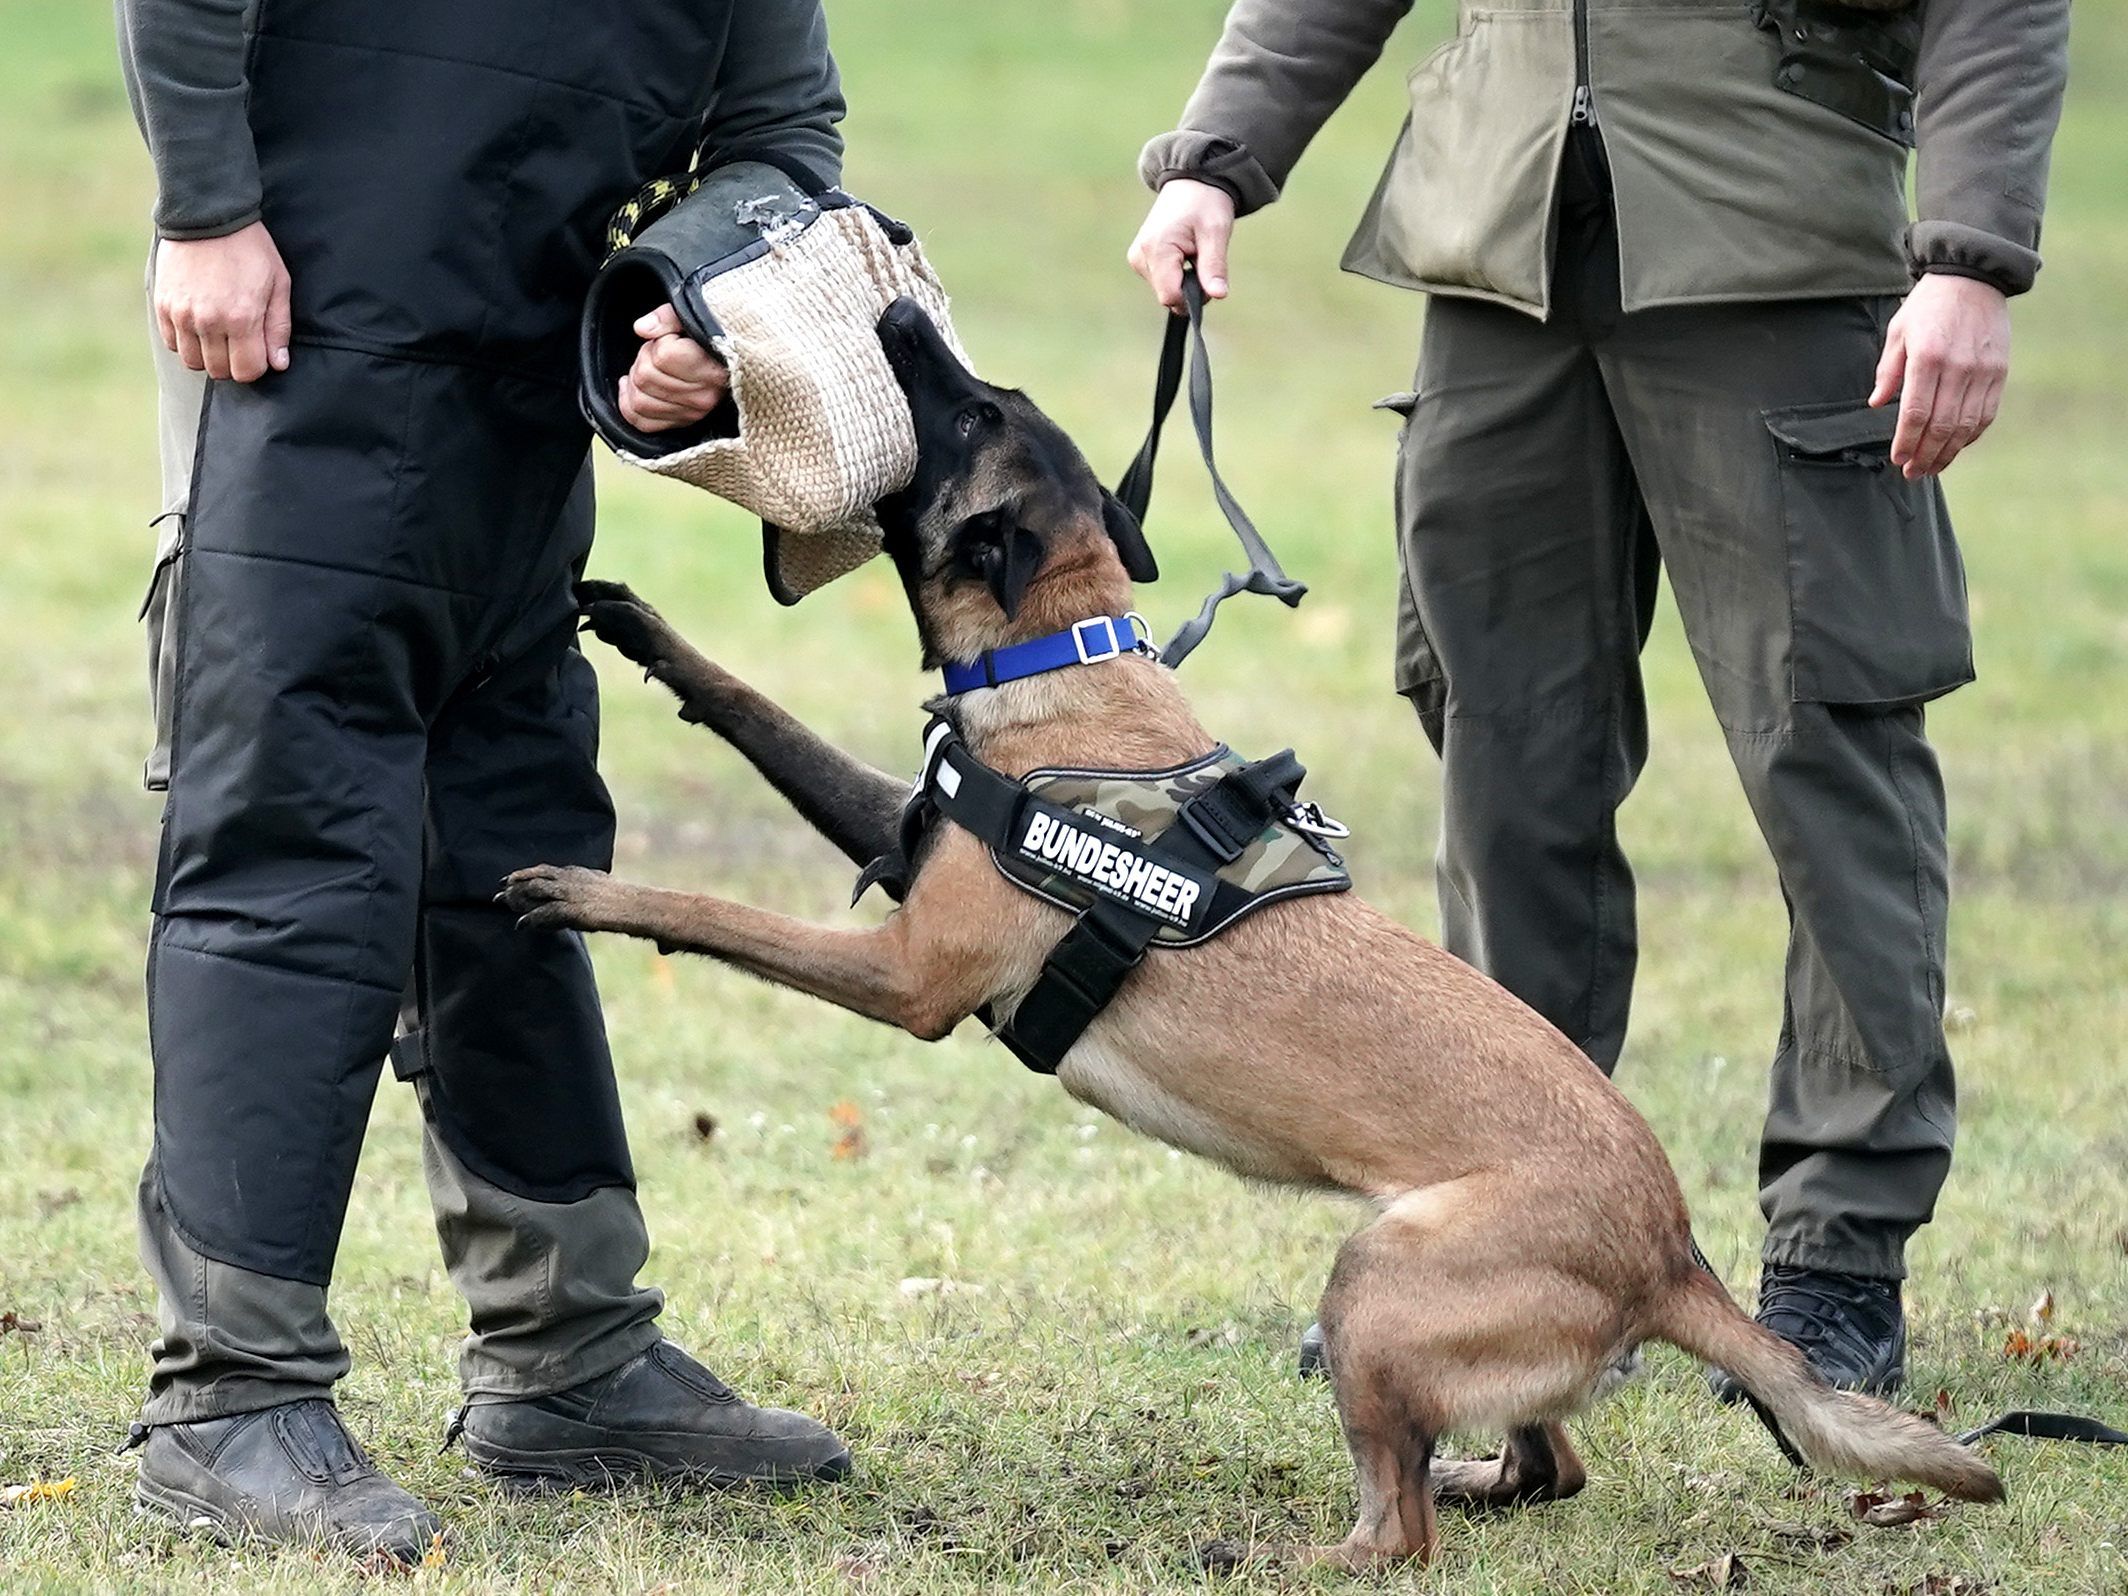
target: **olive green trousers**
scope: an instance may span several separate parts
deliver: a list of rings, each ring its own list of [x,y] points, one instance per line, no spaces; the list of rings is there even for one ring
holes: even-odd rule
[[[1406,413],[1398,488],[1403,583],[1398,679],[1443,761],[1445,794],[1437,878],[1446,944],[1536,1007],[1608,1072],[1623,1049],[1636,961],[1635,888],[1614,820],[1647,759],[1648,725],[1638,661],[1665,570],[1706,690],[1775,867],[1790,920],[1783,1021],[1775,1048],[1759,1169],[1768,1261],[1898,1278],[1906,1239],[1928,1219],[1951,1162],[1956,1095],[1942,1027],[1948,875],[1944,790],[1920,706],[1972,678],[1963,571],[1937,484],[1908,482],[1887,460],[1895,410],[1865,407],[1893,301],[1842,299],[1618,311],[1618,256],[1599,153],[1576,138],[1559,222],[1554,313],[1547,322],[1482,302],[1436,297],[1428,312],[1415,393],[1384,402]]]

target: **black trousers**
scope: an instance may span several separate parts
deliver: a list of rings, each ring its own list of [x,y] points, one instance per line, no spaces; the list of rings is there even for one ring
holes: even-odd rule
[[[620,1361],[644,1345],[659,1299],[632,1284],[646,1245],[589,956],[576,935],[520,932],[492,899],[503,874],[536,861],[610,865],[613,811],[597,771],[597,683],[576,643],[573,586],[592,534],[592,487],[582,439],[536,386],[453,367],[302,346],[289,372],[254,387],[206,386],[161,655],[169,662],[169,782],[147,983],[155,1081],[155,1149],[142,1199],[147,1253],[167,1299],[159,1375],[189,1386],[311,1384],[345,1366],[322,1310],[373,1094],[387,1055],[421,1093],[446,1256],[483,1329],[526,1342],[521,1368]],[[602,1284],[579,1301],[553,1279],[555,1225],[569,1216],[599,1246]]]

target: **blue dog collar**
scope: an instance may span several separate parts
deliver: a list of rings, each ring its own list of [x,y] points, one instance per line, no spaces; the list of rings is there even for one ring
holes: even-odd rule
[[[1098,663],[1132,653],[1154,654],[1143,617],[1131,612],[1120,615],[1098,615],[1078,621],[1067,629],[1025,642],[985,652],[974,661],[948,663],[943,670],[946,693],[956,695],[1073,666]]]

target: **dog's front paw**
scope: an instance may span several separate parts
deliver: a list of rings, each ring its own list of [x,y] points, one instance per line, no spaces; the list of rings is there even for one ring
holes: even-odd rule
[[[658,612],[623,583],[587,580],[577,583],[576,598],[587,629],[635,663],[655,675],[658,666],[675,658],[687,646]]]
[[[598,930],[607,925],[600,912],[611,892],[611,876],[584,867],[541,865],[513,873],[506,878],[495,901],[517,913],[521,929],[563,929]]]

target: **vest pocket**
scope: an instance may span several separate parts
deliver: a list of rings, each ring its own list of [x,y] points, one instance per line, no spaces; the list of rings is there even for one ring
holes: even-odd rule
[[[153,742],[144,767],[143,782],[147,791],[164,792],[169,786],[172,717],[179,655],[177,590],[188,542],[186,513],[171,510],[150,523],[158,533],[157,552],[153,573],[138,615],[146,629],[150,689],[153,712]]]
[[[1754,0],[1753,21],[1780,41],[1780,55],[1774,78],[1776,87],[1833,111],[1904,149],[1916,144],[1915,93],[1921,22],[1914,0],[1846,0]]]
[[[1896,406],[1875,410],[1845,402],[1768,411],[1764,416],[1778,463],[1791,595],[1791,691],[1795,701],[1855,705],[1908,705],[1939,697],[1974,678],[1964,571],[1939,484],[1933,478],[1910,483],[1892,463],[1888,454],[1897,423]]]

